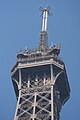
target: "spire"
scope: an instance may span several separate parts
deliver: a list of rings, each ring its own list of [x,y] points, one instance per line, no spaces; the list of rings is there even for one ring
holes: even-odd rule
[[[48,12],[49,12],[47,8],[44,8],[42,11],[43,18],[42,27],[42,31],[47,31],[47,24],[48,16]]]
[[[41,6],[40,10],[42,11],[42,19],[43,17],[42,22],[42,30],[40,36],[40,38],[39,49],[44,52],[48,49],[48,38],[47,27],[48,15],[50,14],[49,11],[50,7],[49,6],[45,8],[42,8]]]

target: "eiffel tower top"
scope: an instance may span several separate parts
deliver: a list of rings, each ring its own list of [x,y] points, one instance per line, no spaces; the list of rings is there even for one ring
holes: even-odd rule
[[[40,7],[40,9],[42,12],[42,18],[43,16],[42,25],[42,30],[40,35],[40,39],[39,48],[41,51],[46,51],[48,48],[48,37],[47,28],[48,16],[50,13],[50,7],[49,6],[44,8]]]
[[[60,51],[60,45],[59,43],[56,47],[56,45],[50,46],[48,44],[48,36],[47,29],[48,15],[51,15],[50,11],[50,7],[41,8],[43,7],[40,8],[42,12],[42,19],[43,17],[42,22],[42,27],[40,35],[39,46],[37,49],[31,50],[27,49],[21,50],[20,51],[17,55],[17,62],[25,61],[26,60],[29,62],[32,60],[43,58],[45,57],[46,58],[49,56],[56,57],[56,59],[58,59],[57,56],[59,55]]]

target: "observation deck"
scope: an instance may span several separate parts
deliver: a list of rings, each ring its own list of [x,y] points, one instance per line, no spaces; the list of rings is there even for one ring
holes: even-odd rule
[[[60,46],[58,45],[59,46],[54,45],[53,47],[49,47],[46,52],[41,51],[37,49],[35,50],[21,50],[17,55],[17,59],[16,63],[12,69],[11,71],[12,75],[13,83],[16,95],[17,99],[18,98],[19,92],[18,85],[17,87],[19,80],[19,70],[20,68],[23,69],[25,68],[27,72],[29,68],[30,70],[30,68],[34,70],[36,66],[37,71],[39,68],[40,70],[40,71],[44,68],[45,69],[50,69],[47,67],[51,64],[53,64],[53,70],[55,74],[55,77],[59,71],[60,71],[60,72],[55,82],[55,84],[59,90],[61,94],[61,98],[62,104],[66,102],[69,99],[70,95],[70,89],[67,76],[65,66],[63,60],[59,57],[60,51]],[[41,68],[42,66],[42,69]]]

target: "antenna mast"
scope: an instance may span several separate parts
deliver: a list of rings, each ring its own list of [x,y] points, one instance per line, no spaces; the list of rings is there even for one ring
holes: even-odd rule
[[[42,12],[43,21],[42,22],[42,30],[40,35],[40,39],[39,48],[42,52],[46,52],[48,48],[48,39],[47,26],[48,15],[50,14],[49,9],[50,11],[50,7],[49,6],[45,8],[40,7],[40,9]]]
[[[48,13],[48,9],[46,8],[45,7],[42,11],[43,18],[42,27],[42,31],[47,31],[47,25]]]

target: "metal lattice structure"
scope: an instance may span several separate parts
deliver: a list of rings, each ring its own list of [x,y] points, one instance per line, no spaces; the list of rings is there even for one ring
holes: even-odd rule
[[[51,47],[48,47],[48,41],[47,43],[48,38],[47,31],[46,32],[47,26],[47,19],[49,10],[46,8],[45,8],[41,11],[43,11],[43,22],[41,34],[40,41],[39,49],[31,51],[32,50],[28,50],[20,51],[17,56],[17,60],[16,64],[11,71],[12,76],[12,80],[14,87],[17,99],[17,104],[15,113],[14,120],[59,120],[60,116],[59,114],[63,104],[67,101],[70,95],[70,90],[68,81],[67,77],[64,63],[59,57],[60,49],[60,45]]]

